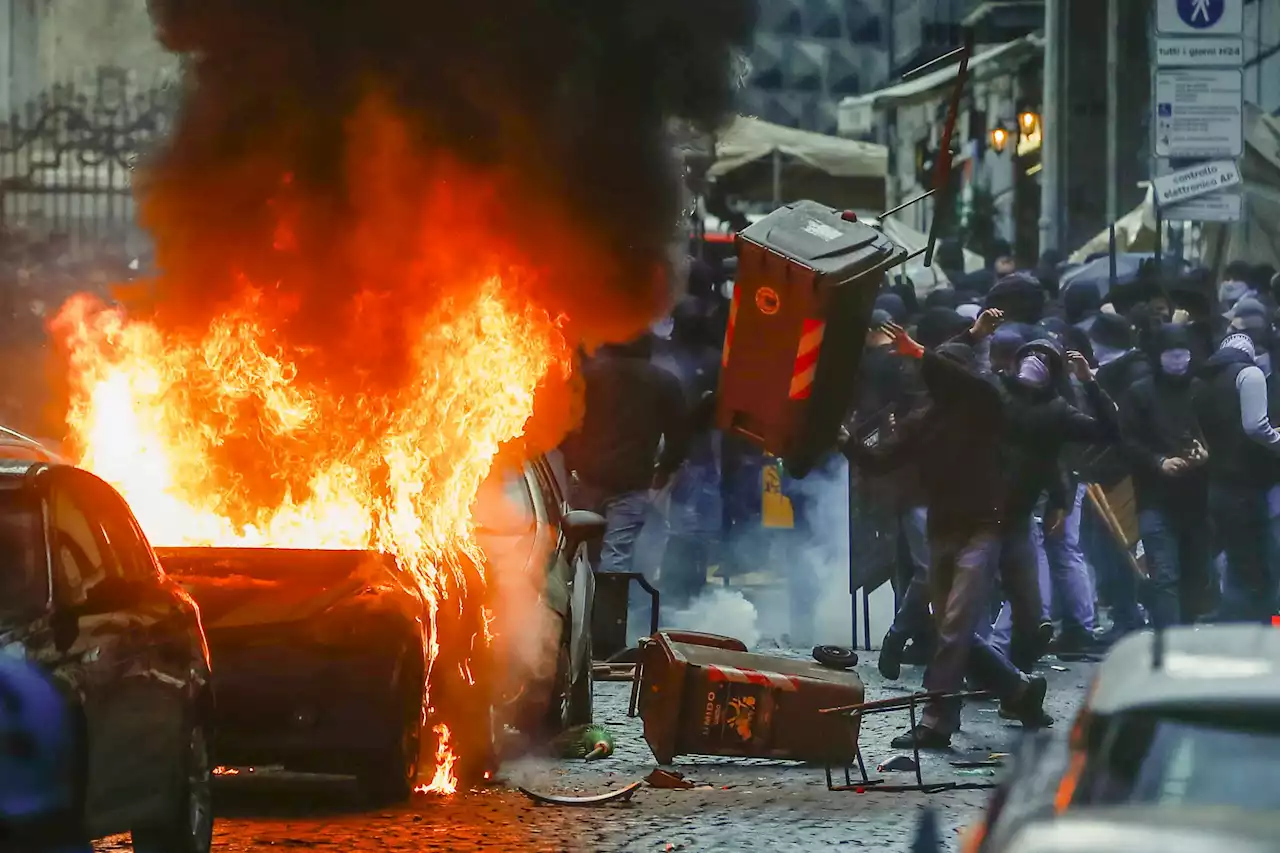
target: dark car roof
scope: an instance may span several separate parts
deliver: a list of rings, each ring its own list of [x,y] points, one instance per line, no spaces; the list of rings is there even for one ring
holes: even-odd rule
[[[1160,641],[1163,647],[1159,666],[1154,665],[1156,657],[1155,636],[1151,631],[1130,635],[1116,645],[1099,668],[1088,704],[1094,712],[1106,715],[1127,711],[1184,708],[1280,705],[1280,629],[1257,625],[1227,625],[1170,628],[1163,631]]]
[[[1245,814],[1233,809],[1198,809],[1129,806],[1125,807],[1074,810],[1050,820],[1032,823],[1022,828],[1001,853],[1202,853],[1209,850],[1222,850],[1234,853],[1273,853],[1280,848],[1280,816],[1262,813]]]

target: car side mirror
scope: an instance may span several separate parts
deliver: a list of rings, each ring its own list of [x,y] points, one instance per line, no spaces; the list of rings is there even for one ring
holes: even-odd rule
[[[570,555],[574,554],[581,545],[599,540],[603,538],[607,525],[605,518],[597,513],[585,510],[571,510],[564,515],[561,524],[561,528],[566,540],[567,550]]]

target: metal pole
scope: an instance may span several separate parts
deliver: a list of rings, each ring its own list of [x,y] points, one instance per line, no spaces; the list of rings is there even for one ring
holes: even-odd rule
[[[1039,225],[1039,249],[1041,254],[1050,249],[1057,249],[1059,244],[1061,171],[1063,166],[1064,140],[1061,103],[1065,33],[1063,26],[1064,0],[1045,0],[1044,57],[1042,88],[1042,131],[1041,207]]]
[[[847,504],[848,526],[848,556],[849,590],[851,602],[851,643],[854,650],[859,648],[859,598],[857,592],[858,587],[856,574],[855,557],[855,533],[854,514],[857,508],[854,466],[851,460],[847,467],[848,500]]]
[[[1164,225],[1161,207],[1157,204],[1155,207],[1155,237],[1154,258],[1157,270],[1163,270],[1163,257]]]
[[[1106,147],[1107,167],[1107,222],[1114,224],[1118,217],[1118,99],[1119,79],[1118,70],[1119,36],[1119,0],[1107,0],[1107,78],[1108,82],[1106,107],[1107,111]]]
[[[772,181],[773,207],[776,209],[782,206],[782,168],[783,164],[781,151],[775,149],[772,154]]]

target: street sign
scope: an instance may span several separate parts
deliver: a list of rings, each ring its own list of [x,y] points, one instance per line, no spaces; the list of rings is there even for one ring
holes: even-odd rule
[[[1243,39],[1239,37],[1163,37],[1157,37],[1156,48],[1157,65],[1161,67],[1191,67],[1195,68],[1212,67],[1241,67],[1243,63]]]
[[[1153,179],[1152,186],[1155,202],[1162,207],[1210,194],[1241,183],[1241,177],[1236,162],[1229,160],[1201,164]]]
[[[1230,69],[1162,69],[1155,71],[1153,132],[1154,156],[1166,158],[1235,158],[1243,155],[1243,71]]]
[[[1238,191],[1229,190],[1222,192],[1217,192],[1161,209],[1161,216],[1167,221],[1231,222],[1239,221],[1242,217],[1243,205],[1242,195]]]
[[[1156,20],[1157,32],[1161,34],[1184,35],[1240,35],[1243,31],[1243,10],[1244,0],[1158,0]]]

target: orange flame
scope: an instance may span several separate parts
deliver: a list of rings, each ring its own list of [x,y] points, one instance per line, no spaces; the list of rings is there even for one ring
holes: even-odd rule
[[[438,724],[433,730],[438,738],[435,768],[433,778],[429,784],[415,788],[415,793],[433,793],[447,795],[456,793],[458,786],[458,781],[454,772],[457,757],[452,750],[450,741],[451,737],[449,727],[444,724]]]
[[[260,296],[250,289],[242,305],[215,320],[203,335],[173,335],[86,296],[73,298],[53,324],[68,351],[71,371],[70,432],[78,463],[115,486],[130,504],[148,536],[155,545],[260,546],[327,549],[370,548],[392,553],[416,578],[433,615],[426,657],[433,662],[439,650],[436,613],[447,596],[466,594],[463,560],[484,564],[472,534],[471,504],[501,445],[520,436],[532,412],[536,388],[553,367],[569,369],[558,326],[544,313],[505,301],[498,279],[480,282],[470,296],[449,297],[419,323],[412,381],[383,399],[345,398],[328,392],[323,381],[301,375],[295,354],[277,341],[254,309]],[[220,485],[212,473],[225,463],[225,447],[239,440],[254,450],[241,464],[267,470],[286,485],[276,505],[263,505]],[[439,726],[440,752],[431,791],[450,793],[457,787],[447,727]]]

